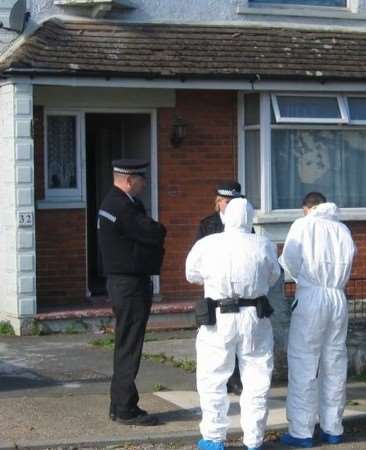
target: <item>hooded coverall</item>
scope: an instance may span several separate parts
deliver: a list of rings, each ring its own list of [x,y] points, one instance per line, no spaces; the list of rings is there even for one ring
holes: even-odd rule
[[[241,414],[241,425],[244,432],[244,444],[251,448],[262,445],[267,416],[267,399],[273,367],[273,335],[270,320],[266,318],[259,319],[254,306],[240,307],[239,313],[221,313],[220,308],[216,308],[216,325],[200,327],[196,340],[197,362],[197,385],[202,412],[200,430],[204,439],[224,442],[229,424],[227,415],[229,406],[226,384],[234,368],[236,354],[238,359],[241,377],[246,382],[240,398]],[[270,286],[274,284],[279,277],[280,271],[274,246],[266,237],[252,234],[253,209],[247,199],[232,199],[226,208],[224,217],[225,223],[224,232],[211,235],[197,241],[189,253],[186,263],[186,277],[189,282],[204,285],[204,295],[215,300],[237,297],[251,299],[267,294]]]
[[[343,434],[342,417],[345,405],[345,394],[347,367],[346,337],[348,320],[347,311],[347,302],[344,291],[345,286],[350,276],[355,247],[349,229],[338,220],[338,209],[334,203],[324,203],[312,208],[307,216],[296,220],[291,227],[284,246],[283,252],[279,260],[283,267],[296,282],[297,286],[290,327],[288,349],[288,367],[289,373],[287,407],[287,415],[289,423],[289,433],[296,438],[311,438],[318,418],[323,431],[332,435],[339,435]]]

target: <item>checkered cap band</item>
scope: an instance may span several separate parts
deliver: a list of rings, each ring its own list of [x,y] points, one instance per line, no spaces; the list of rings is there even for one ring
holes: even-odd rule
[[[222,196],[231,197],[241,197],[241,193],[233,189],[234,190],[229,190],[219,189],[218,191],[217,189],[217,194]]]

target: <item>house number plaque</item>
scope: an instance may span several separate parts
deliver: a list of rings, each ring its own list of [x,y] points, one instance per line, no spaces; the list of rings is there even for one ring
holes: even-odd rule
[[[33,213],[31,212],[22,212],[18,213],[18,226],[25,227],[29,227],[33,226]]]

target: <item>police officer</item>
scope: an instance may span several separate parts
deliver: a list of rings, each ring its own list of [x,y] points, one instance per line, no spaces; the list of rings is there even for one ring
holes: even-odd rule
[[[98,215],[98,233],[104,268],[107,278],[107,288],[116,319],[115,332],[114,367],[111,388],[110,418],[121,423],[136,425],[156,425],[158,421],[156,416],[150,415],[145,411],[138,407],[139,398],[135,383],[135,379],[139,368],[146,326],[152,304],[152,293],[150,275],[159,274],[164,252],[163,246],[166,231],[164,226],[147,216],[142,202],[136,198],[145,188],[145,175],[148,165],[146,161],[121,159],[113,161],[113,186],[102,202]]]
[[[201,220],[199,226],[196,238],[198,240],[204,237],[215,233],[219,233],[224,231],[223,217],[226,206],[233,199],[242,197],[241,192],[241,186],[239,182],[229,180],[231,181],[225,181],[217,185],[215,203],[215,212]],[[237,395],[240,395],[242,391],[242,386],[237,359],[236,361],[235,368],[233,373],[229,379],[227,385],[227,389],[229,393],[231,392]]]

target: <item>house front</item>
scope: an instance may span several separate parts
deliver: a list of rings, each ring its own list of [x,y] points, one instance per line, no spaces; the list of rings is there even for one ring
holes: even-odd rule
[[[29,332],[29,324],[42,309],[64,305],[75,306],[105,295],[103,269],[96,238],[96,215],[101,200],[112,184],[111,159],[130,157],[149,159],[151,164],[144,201],[150,214],[165,224],[168,230],[165,261],[161,276],[154,280],[156,299],[165,305],[195,299],[201,292],[185,282],[184,260],[194,240],[199,220],[213,211],[214,187],[221,180],[237,178],[256,209],[255,232],[267,234],[281,247],[291,222],[301,215],[302,196],[311,191],[320,191],[341,208],[341,217],[350,228],[359,250],[348,289],[349,298],[366,299],[366,31],[366,6],[363,1],[332,0],[284,1],[259,0],[218,2],[176,1],[59,0],[25,3],[24,12],[29,17],[22,30],[4,30],[8,39],[0,57],[0,128],[2,176],[0,180],[0,277],[3,293],[0,304],[0,320],[10,320],[18,333]],[[15,6],[20,2],[9,2],[9,15]]]

